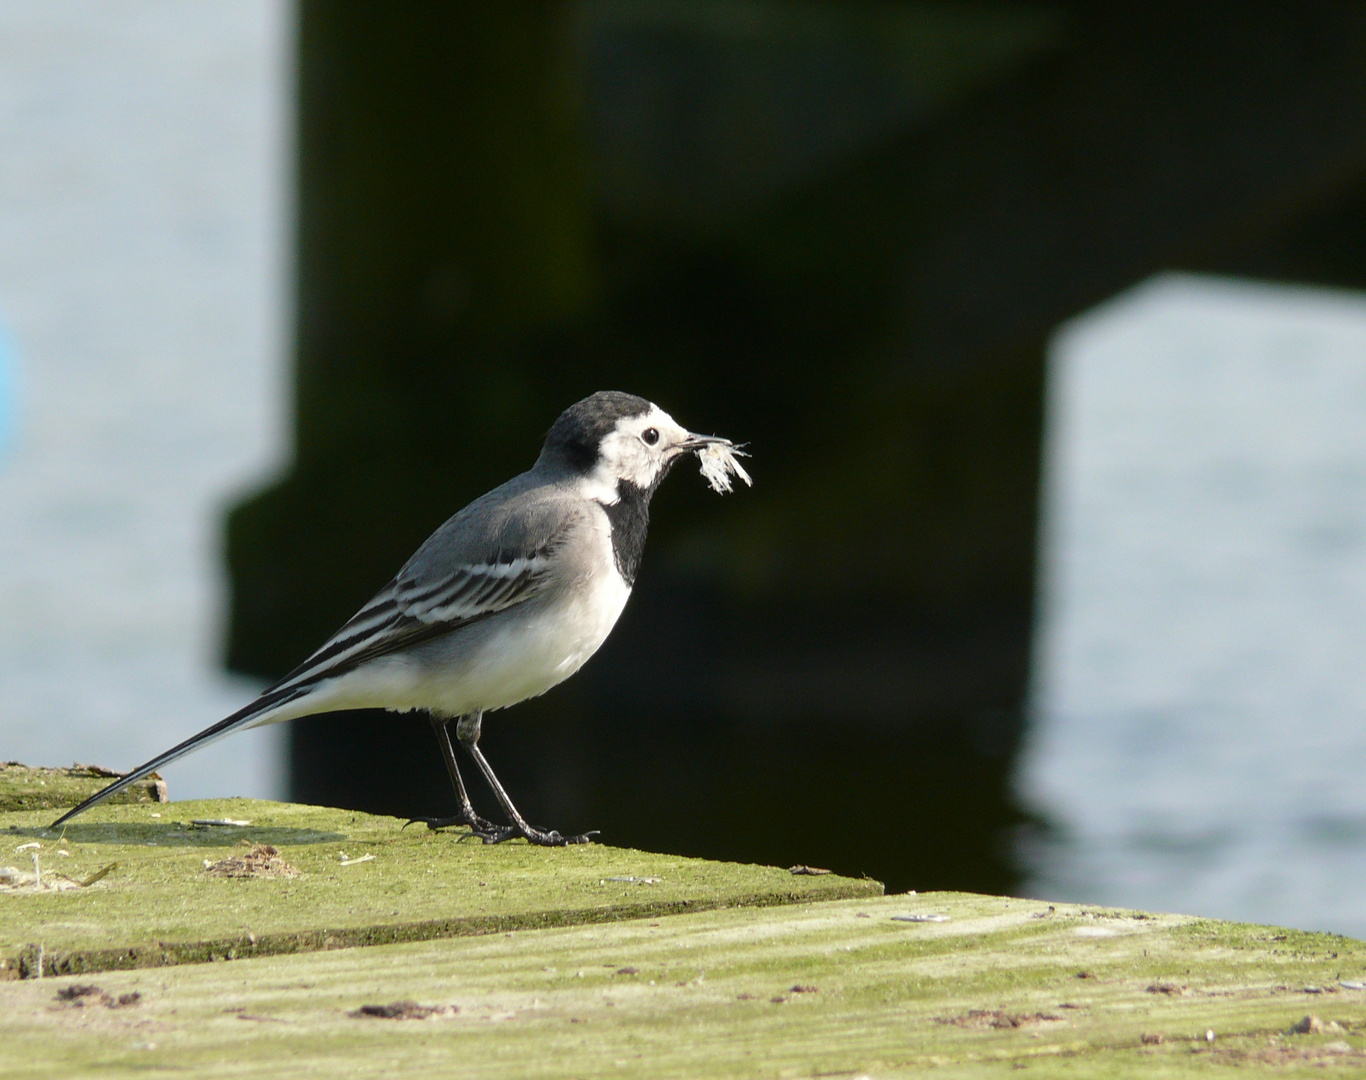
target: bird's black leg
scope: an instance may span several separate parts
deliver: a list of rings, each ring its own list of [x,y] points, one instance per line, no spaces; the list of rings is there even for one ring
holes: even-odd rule
[[[478,747],[478,742],[481,732],[482,712],[477,712],[460,717],[456,725],[456,738],[477,764],[512,823],[513,835],[520,835],[531,843],[544,846],[559,846],[588,843],[592,834],[564,837],[558,831],[538,829],[528,824],[514,805]]]
[[[407,824],[422,823],[432,830],[448,827],[464,825],[470,827],[472,833],[487,843],[495,843],[521,835],[514,827],[496,825],[476,813],[473,807],[459,770],[448,728],[449,719],[432,715],[430,719],[433,731],[441,748],[444,760],[459,802],[460,812],[455,816],[444,818],[412,818]]]

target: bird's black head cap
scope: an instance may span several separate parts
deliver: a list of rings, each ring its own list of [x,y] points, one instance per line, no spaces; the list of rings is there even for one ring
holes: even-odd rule
[[[596,463],[600,444],[621,419],[646,414],[653,406],[644,398],[618,391],[600,391],[570,406],[558,417],[546,436],[541,458],[555,460],[580,473],[589,473]]]

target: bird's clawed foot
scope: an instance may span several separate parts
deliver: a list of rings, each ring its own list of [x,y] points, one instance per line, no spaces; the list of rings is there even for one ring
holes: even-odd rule
[[[556,830],[543,830],[529,825],[526,831],[518,833],[525,837],[529,843],[540,846],[565,846],[591,843],[593,837],[599,834],[599,830],[592,830],[584,834],[565,837]]]
[[[590,843],[599,830],[593,830],[585,834],[566,837],[555,830],[546,830],[528,825],[523,828],[516,825],[497,825],[476,814],[462,815],[448,817],[417,817],[409,819],[404,826],[420,823],[433,831],[456,827],[465,827],[470,830],[469,835],[481,840],[486,844],[497,844],[521,837],[536,846],[563,846]]]
[[[443,817],[417,817],[409,819],[404,826],[419,823],[424,824],[431,831],[456,827],[468,827],[471,835],[480,839],[487,843],[499,843],[520,835],[517,829],[511,826],[499,826],[474,813]]]

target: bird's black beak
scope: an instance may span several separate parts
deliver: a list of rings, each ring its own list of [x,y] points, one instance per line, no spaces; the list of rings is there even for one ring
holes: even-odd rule
[[[694,433],[688,433],[687,438],[675,447],[681,452],[700,450],[710,445],[721,445],[733,448],[734,444],[729,440],[722,437],[701,435]]]

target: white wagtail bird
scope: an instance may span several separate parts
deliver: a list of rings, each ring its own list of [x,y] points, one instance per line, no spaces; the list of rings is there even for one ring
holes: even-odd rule
[[[729,491],[731,474],[751,483],[730,440],[690,433],[649,400],[619,392],[599,392],[571,406],[554,421],[535,466],[466,506],[437,529],[385,587],[307,660],[243,708],[140,766],[54,821],[54,828],[182,756],[238,730],[336,710],[373,708],[428,712],[460,804],[455,817],[419,819],[433,829],[462,824],[489,844],[521,836],[538,845],[581,843],[588,839],[533,827],[518,812],[478,747],[483,714],[540,695],[576,672],[598,650],[618,619],[634,584],[646,536],[650,500],[671,466],[690,452],[698,454],[703,474],[716,491]],[[453,723],[457,740],[484,775],[511,824],[497,825],[476,814],[459,771],[449,729]]]

